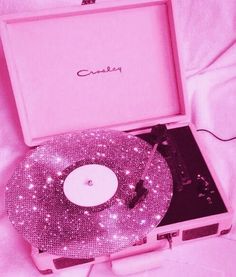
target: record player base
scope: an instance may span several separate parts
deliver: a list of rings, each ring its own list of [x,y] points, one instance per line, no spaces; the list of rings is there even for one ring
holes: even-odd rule
[[[32,257],[37,268],[43,274],[48,274],[62,270],[74,266],[82,269],[86,266],[108,261],[112,264],[129,257],[137,258],[152,252],[154,256],[157,252],[161,255],[162,250],[184,244],[190,242],[212,237],[220,236],[228,233],[231,228],[233,214],[216,175],[207,157],[207,151],[201,144],[197,137],[197,133],[192,125],[182,124],[178,123],[179,126],[168,124],[168,142],[172,144],[170,153],[175,153],[178,149],[178,155],[173,159],[169,159],[168,155],[165,157],[169,164],[172,171],[173,178],[178,180],[178,170],[175,165],[178,165],[184,173],[180,181],[174,180],[174,194],[169,208],[165,216],[157,228],[150,233],[145,238],[134,245],[116,253],[106,256],[98,257],[90,259],[76,259],[61,257],[49,254],[45,252],[41,252],[36,248],[32,247]],[[150,136],[150,130],[138,131],[134,134],[151,143]],[[153,263],[148,265],[144,263],[139,269],[139,271],[151,269],[147,266],[153,267]],[[167,151],[163,151],[163,157]],[[157,258],[157,268],[159,266]],[[162,152],[163,148],[158,150]],[[203,179],[205,183],[201,183]]]
[[[157,228],[152,234],[148,235],[145,243],[143,244],[133,246],[109,256],[98,257],[94,259],[74,259],[61,257],[45,253],[40,253],[37,248],[32,247],[32,252],[31,254],[34,262],[39,271],[43,274],[48,274],[57,272],[73,266],[83,269],[84,266],[110,261],[112,266],[115,261],[120,261],[126,258],[132,257],[135,258],[135,256],[145,258],[146,253],[156,256],[157,254],[161,256],[161,252],[171,246],[172,247],[193,241],[196,241],[205,238],[220,236],[228,233],[231,228],[231,218],[218,219],[222,222],[220,224],[213,220],[207,220],[204,222],[195,223],[188,222],[184,227],[183,223],[173,225],[171,231],[168,226]],[[150,270],[150,262],[147,266],[147,263],[143,268],[139,268],[139,271]],[[194,237],[184,240],[184,233]],[[160,266],[158,258],[156,261],[156,267]],[[153,268],[153,263],[151,265]]]

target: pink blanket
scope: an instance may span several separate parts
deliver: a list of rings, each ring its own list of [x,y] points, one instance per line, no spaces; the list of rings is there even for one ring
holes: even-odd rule
[[[234,0],[223,1],[217,0],[200,1],[188,0],[173,1],[177,32],[181,42],[181,51],[184,63],[191,116],[193,122],[197,128],[207,128],[222,138],[228,138],[236,136],[236,80],[236,4]],[[6,182],[11,175],[18,160],[23,156],[27,149],[23,142],[22,137],[2,48],[0,47],[0,188],[0,276],[9,277],[17,276],[28,277],[40,276],[30,260],[29,245],[15,232],[8,220],[4,208],[4,193]],[[134,276],[175,276],[179,274],[183,276],[199,276],[235,276],[236,267],[235,263],[236,253],[236,223],[234,225],[231,233],[223,238],[216,238],[179,247],[166,254],[162,267],[152,271],[142,273]],[[210,158],[227,195],[232,205],[236,211],[236,190],[235,186],[236,174],[236,140],[225,142],[220,141],[209,134],[201,132],[199,136],[208,149]],[[53,7],[79,5],[81,1],[75,0],[30,0],[0,0],[0,15],[4,14]],[[108,264],[95,265],[90,276],[113,276]],[[71,269],[57,274],[57,276],[79,276],[75,269]]]

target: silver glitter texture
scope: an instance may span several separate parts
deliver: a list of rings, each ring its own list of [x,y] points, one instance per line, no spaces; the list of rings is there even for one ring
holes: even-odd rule
[[[158,225],[168,209],[172,195],[173,187],[172,176],[165,160],[157,151],[148,170],[144,185],[149,191],[145,199],[139,203],[132,209],[128,208],[129,201],[135,196],[135,186],[141,177],[150,154],[152,147],[144,141],[136,137],[123,132],[99,129],[97,130],[89,130],[57,136],[46,143],[30,151],[16,169],[6,188],[6,206],[10,220],[14,226],[30,244],[43,251],[56,255],[73,258],[88,258],[111,254],[134,244],[142,239]],[[110,200],[101,205],[87,208],[74,204],[67,199],[63,190],[63,183],[68,174],[76,168],[86,164],[98,164],[107,166],[115,173],[118,179],[118,190]]]

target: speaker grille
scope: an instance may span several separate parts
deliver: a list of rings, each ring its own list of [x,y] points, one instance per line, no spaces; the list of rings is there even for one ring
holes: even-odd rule
[[[218,231],[219,224],[217,223],[218,224],[214,224],[206,226],[196,228],[192,229],[184,230],[182,234],[182,239],[183,241],[190,240],[203,237],[212,235],[217,233]]]

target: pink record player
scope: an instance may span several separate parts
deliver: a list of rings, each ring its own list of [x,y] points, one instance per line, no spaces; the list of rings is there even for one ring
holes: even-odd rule
[[[44,147],[47,141],[63,134],[92,129],[121,131],[136,137],[151,149],[155,149],[164,159],[171,173],[173,181],[173,195],[166,211],[159,219],[157,226],[138,240],[118,251],[83,257],[77,253],[75,257],[59,255],[32,245],[32,257],[39,271],[44,274],[51,273],[73,266],[82,266],[111,260],[114,270],[118,273],[117,266],[120,262],[133,256],[146,255],[150,252],[209,237],[224,235],[230,231],[232,219],[232,210],[225,197],[216,174],[207,157],[207,151],[198,139],[194,126],[189,122],[187,98],[185,92],[183,75],[179,53],[171,2],[166,0],[121,0],[81,6],[6,16],[1,18],[1,28],[3,45],[25,142],[28,146]],[[76,205],[78,200],[69,190],[67,198]],[[95,196],[91,205],[101,204]],[[114,190],[111,194],[116,191],[117,184],[115,180]],[[88,180],[89,186],[93,182]]]

